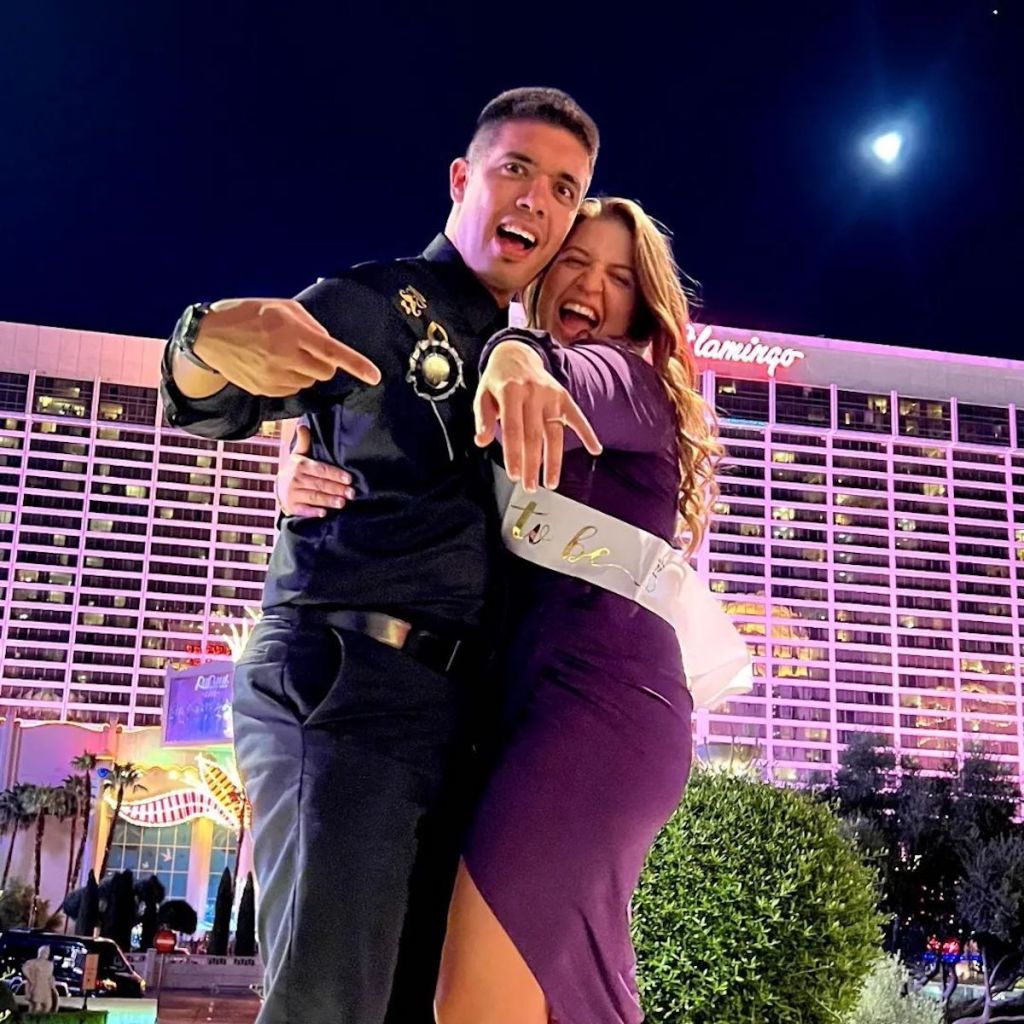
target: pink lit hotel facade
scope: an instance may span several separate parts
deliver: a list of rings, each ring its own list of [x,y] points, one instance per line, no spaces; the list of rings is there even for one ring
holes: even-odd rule
[[[883,733],[901,750],[936,768],[977,744],[1021,771],[1024,586],[1024,363],[716,327],[699,329],[693,340],[706,395],[717,407],[728,452],[721,474],[718,515],[697,563],[745,633],[755,658],[756,690],[697,720],[700,741],[754,746],[775,782],[825,782],[851,732]],[[273,481],[283,441],[276,425],[250,441],[215,444],[164,426],[156,391],[162,341],[0,323],[0,716],[30,724],[46,721],[141,728],[159,726],[166,666],[224,654],[227,635],[258,602],[275,528]]]

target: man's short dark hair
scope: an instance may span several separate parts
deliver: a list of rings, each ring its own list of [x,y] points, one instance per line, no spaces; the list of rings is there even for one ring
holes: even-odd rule
[[[542,87],[521,87],[504,92],[490,101],[479,115],[475,132],[468,148],[468,157],[473,160],[487,147],[502,124],[515,121],[535,121],[563,128],[577,138],[588,152],[592,168],[596,160],[599,147],[599,131],[594,121],[570,95],[558,89]]]

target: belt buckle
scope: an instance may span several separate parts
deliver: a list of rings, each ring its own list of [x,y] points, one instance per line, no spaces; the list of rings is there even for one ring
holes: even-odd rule
[[[378,628],[372,631],[376,638],[387,645],[400,650],[404,648],[412,631],[411,623],[389,616],[381,616],[377,624]]]

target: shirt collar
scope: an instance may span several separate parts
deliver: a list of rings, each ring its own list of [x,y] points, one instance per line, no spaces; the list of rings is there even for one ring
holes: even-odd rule
[[[432,265],[432,269],[448,282],[459,297],[461,311],[472,331],[478,335],[489,335],[493,330],[495,323],[503,318],[507,324],[507,310],[499,307],[494,297],[465,263],[461,255],[444,233],[439,233],[423,252],[422,258]]]

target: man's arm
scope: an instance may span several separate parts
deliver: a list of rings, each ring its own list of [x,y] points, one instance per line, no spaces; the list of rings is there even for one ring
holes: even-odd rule
[[[331,335],[321,322],[330,315],[337,319],[339,302],[346,302],[339,282],[319,282],[293,300],[249,299],[225,300],[214,304],[200,322],[192,350],[208,369],[187,358],[173,338],[164,354],[161,390],[170,423],[206,437],[233,439],[251,436],[264,420],[296,417],[328,402],[314,392],[314,385],[331,380],[340,372],[355,381],[373,385],[380,381],[380,371],[369,358]]]
[[[321,381],[328,381],[340,370],[365,383],[375,386],[380,380],[379,370],[368,358],[344,342],[332,337],[326,328],[297,300],[269,299],[230,299],[214,303],[200,324],[194,347],[195,354],[226,381],[255,396],[288,397]],[[202,381],[194,381],[201,388],[212,387],[212,375],[208,374]]]

